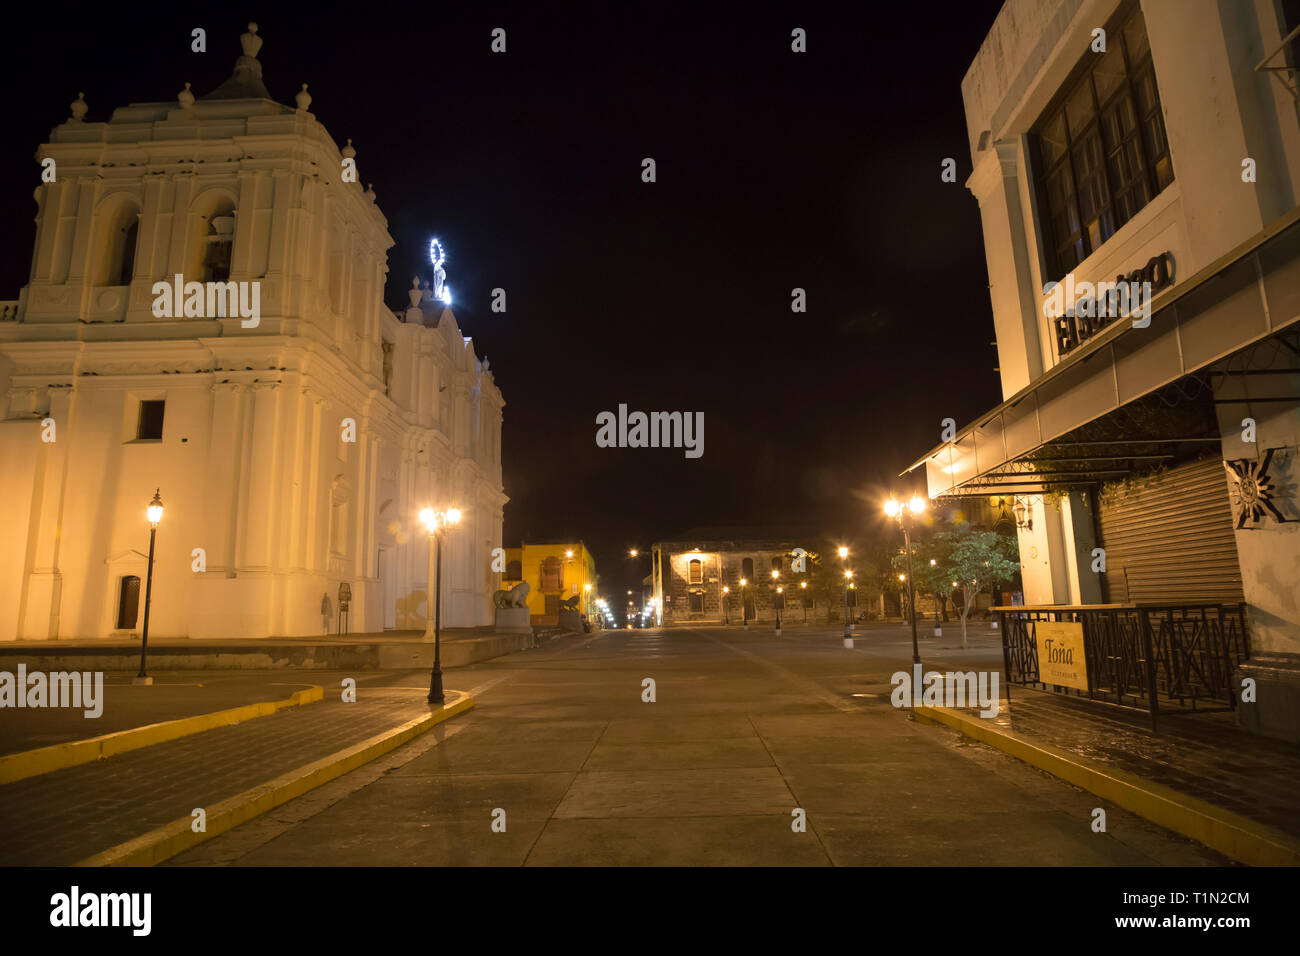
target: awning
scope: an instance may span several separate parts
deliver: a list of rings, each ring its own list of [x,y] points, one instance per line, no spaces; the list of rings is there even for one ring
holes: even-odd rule
[[[1214,409],[1213,376],[1260,373],[1214,370],[1226,358],[1269,339],[1276,339],[1296,363],[1300,358],[1300,212],[1300,207],[1191,277],[1154,297],[1150,327],[1134,329],[1128,321],[1114,322],[1034,382],[907,467],[903,476],[925,465],[930,497],[1037,493],[1112,480],[1162,461],[1183,457],[1196,446],[1211,447],[1220,441]],[[1294,389],[1283,387],[1268,395],[1256,388],[1252,402],[1291,401],[1300,406]],[[1269,384],[1289,378],[1286,369],[1269,371]]]

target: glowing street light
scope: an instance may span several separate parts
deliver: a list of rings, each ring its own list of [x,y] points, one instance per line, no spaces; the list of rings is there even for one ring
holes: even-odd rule
[[[747,589],[748,580],[743,577],[739,580],[742,590],[742,613],[743,629],[748,630],[748,624]]]
[[[443,513],[428,507],[420,511],[420,519],[426,526],[430,538],[429,567],[429,579],[433,586],[430,601],[434,612],[426,618],[425,641],[432,640],[435,645],[435,657],[427,702],[441,704],[446,700],[442,683],[442,670],[440,664],[440,620],[441,546],[443,536],[447,528],[459,524],[462,515],[459,509],[452,508]]]
[[[722,586],[722,599],[724,614],[724,625],[729,625],[729,586]]]
[[[150,616],[152,575],[154,562],[156,531],[165,511],[160,495],[160,489],[156,489],[155,494],[146,509],[146,516],[150,526],[150,543],[149,547],[144,614],[142,629],[142,640],[140,669],[137,677],[133,680],[134,684],[152,684],[152,679],[146,675],[147,642]]]

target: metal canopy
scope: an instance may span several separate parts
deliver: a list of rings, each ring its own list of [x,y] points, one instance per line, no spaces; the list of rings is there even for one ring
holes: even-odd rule
[[[902,475],[925,465],[930,497],[1037,493],[1091,485],[1187,457],[1220,443],[1212,376],[1236,375],[1237,356],[1270,339],[1278,344],[1278,352],[1300,357],[1300,208],[1156,299],[1149,328],[1134,328],[1127,321],[1112,324],[1024,389],[909,466]],[[1221,403],[1272,402],[1295,390],[1282,383],[1251,397],[1220,396]],[[1291,370],[1274,367],[1244,371],[1284,376]]]

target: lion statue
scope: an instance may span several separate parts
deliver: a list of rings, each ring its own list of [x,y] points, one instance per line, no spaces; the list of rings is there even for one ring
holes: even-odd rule
[[[522,608],[527,607],[527,598],[531,586],[526,582],[521,582],[508,590],[495,590],[493,597],[494,606],[499,609],[510,608]]]
[[[560,604],[561,608],[565,610],[576,610],[579,600],[579,595],[574,595],[561,601]]]

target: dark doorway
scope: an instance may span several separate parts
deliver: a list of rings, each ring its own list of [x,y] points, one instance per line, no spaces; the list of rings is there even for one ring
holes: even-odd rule
[[[135,628],[138,617],[140,590],[140,578],[136,576],[126,576],[121,579],[119,597],[119,610],[116,627],[120,630],[129,630]]]

